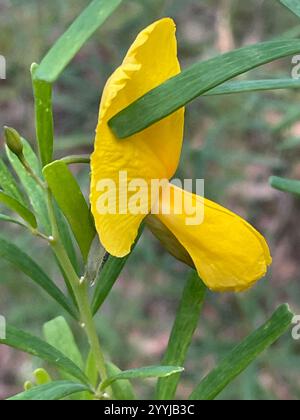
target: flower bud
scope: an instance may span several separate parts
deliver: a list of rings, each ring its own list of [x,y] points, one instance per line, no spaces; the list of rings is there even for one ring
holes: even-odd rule
[[[51,382],[52,382],[52,380],[50,376],[46,370],[44,369],[37,369],[34,373],[34,375],[36,382],[37,385],[42,385],[47,384]]]
[[[4,130],[5,138],[7,146],[10,150],[13,153],[19,157],[23,155],[23,145],[20,134],[14,129],[9,127],[4,126]]]
[[[33,386],[32,382],[28,381],[27,380],[24,384],[23,389],[24,387],[24,391],[28,391],[32,389],[33,387]]]

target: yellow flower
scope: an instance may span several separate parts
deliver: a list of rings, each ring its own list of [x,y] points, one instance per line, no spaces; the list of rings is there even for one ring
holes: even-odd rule
[[[145,218],[148,225],[152,231],[163,243],[169,252],[179,259],[197,269],[200,276],[209,288],[216,291],[239,291],[247,289],[264,276],[272,260],[266,240],[250,225],[243,219],[215,203],[170,185],[169,211],[165,211],[166,201],[165,194],[158,194],[155,198],[158,202],[157,214],[153,214],[151,184],[153,180],[171,179],[177,169],[182,147],[184,124],[184,108],[145,130],[125,140],[117,139],[108,126],[108,121],[120,111],[146,93],[181,71],[177,56],[176,28],[173,20],[167,18],[156,22],[141,32],[129,50],[122,64],[109,79],[104,90],[100,108],[99,121],[96,133],[95,150],[92,156],[91,204],[97,230],[102,244],[111,255],[121,257],[128,255],[137,236],[140,225]],[[190,224],[186,222],[193,212],[200,212],[204,208],[204,223]],[[179,195],[189,203],[181,213],[176,210],[176,199]],[[128,185],[135,185],[136,179],[142,179],[146,185],[138,193],[134,187],[127,189]],[[131,200],[139,201],[140,212],[127,211]],[[103,189],[102,180],[110,180],[113,188]],[[107,206],[117,211],[106,213],[100,209]],[[126,174],[125,181],[119,174]]]

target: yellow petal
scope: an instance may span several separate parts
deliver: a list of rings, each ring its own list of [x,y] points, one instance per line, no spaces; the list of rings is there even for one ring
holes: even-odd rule
[[[163,202],[160,206],[160,214],[150,216],[151,230],[166,244],[169,251],[183,261],[189,264],[186,252],[190,257],[201,278],[211,290],[220,292],[231,291],[242,291],[249,288],[266,274],[268,266],[272,263],[269,248],[263,236],[246,221],[230,211],[211,201],[171,186],[171,214],[162,214]],[[175,214],[174,207],[175,192],[183,195],[183,201],[187,206],[182,214]],[[203,223],[191,225],[191,219],[197,210],[201,216],[201,209],[205,209]],[[162,224],[167,229],[167,233],[162,234]],[[180,245],[176,252],[176,244],[175,237]],[[161,223],[154,225],[153,218]]]
[[[131,103],[149,91],[180,72],[180,67],[177,56],[176,28],[173,20],[166,18],[153,24],[141,32],[130,49],[123,63],[110,78],[105,88],[100,108],[99,119],[96,135],[95,150],[92,156],[91,169],[92,173],[91,188],[91,200],[92,210],[96,223],[96,227],[103,245],[113,256],[122,257],[128,254],[137,235],[139,226],[146,213],[150,211],[150,200],[146,204],[148,191],[144,191],[144,200],[145,214],[135,215],[115,214],[99,214],[99,209],[102,191],[96,191],[100,180],[107,179],[114,180],[117,186],[117,191],[123,188],[119,181],[119,171],[127,171],[128,182],[137,178],[142,178],[149,184],[152,179],[170,179],[174,174],[177,168],[182,147],[184,120],[184,109],[179,111],[140,133],[125,140],[118,140],[107,125],[108,120]],[[119,196],[114,204],[119,208]]]

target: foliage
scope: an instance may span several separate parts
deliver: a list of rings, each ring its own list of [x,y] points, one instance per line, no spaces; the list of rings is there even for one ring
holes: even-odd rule
[[[80,149],[92,136],[91,128],[81,123],[83,112],[89,102],[95,100],[91,92],[86,92],[86,97],[80,105],[66,99],[62,93],[57,93],[52,104],[53,83],[70,83],[75,92],[80,92],[80,65],[67,66],[94,32],[111,13],[115,13],[111,29],[107,24],[105,32],[113,38],[113,32],[121,27],[121,33],[126,33],[127,24],[118,8],[120,1],[106,2],[94,0],[78,17],[75,22],[50,50],[40,64],[32,66],[32,77],[35,107],[37,141],[35,153],[29,143],[23,139],[25,162],[21,160],[7,148],[5,161],[0,161],[0,201],[6,207],[0,221],[6,224],[11,223],[34,237],[35,241],[43,241],[52,249],[54,257],[48,270],[40,267],[33,258],[34,248],[25,253],[27,237],[17,246],[8,237],[9,229],[0,241],[0,255],[19,271],[24,273],[56,302],[57,306],[49,310],[48,319],[61,312],[65,315],[44,325],[45,341],[13,327],[9,327],[7,337],[1,343],[39,358],[49,369],[53,369],[58,380],[36,385],[11,399],[18,400],[54,400],[68,398],[103,399],[106,392],[117,399],[134,399],[132,382],[136,379],[157,378],[156,396],[161,399],[174,398],[183,368],[189,369],[187,354],[196,329],[206,293],[200,279],[193,272],[186,283],[162,365],[123,370],[102,360],[103,356],[97,337],[93,318],[109,296],[113,300],[113,288],[129,259],[117,259],[109,256],[108,261],[98,261],[102,247],[93,248],[95,229],[83,191],[88,179],[87,171],[71,173],[66,162],[83,163],[85,159],[59,159],[59,155],[77,142]],[[205,101],[204,114],[227,94],[244,92],[243,108],[220,116],[217,124],[209,131],[207,143],[201,151],[183,150],[193,163],[190,170],[193,176],[202,174],[212,162],[226,167],[238,157],[243,162],[243,153],[223,156],[222,145],[216,147],[216,139],[228,128],[228,136],[237,129],[267,131],[260,120],[250,127],[247,113],[253,114],[256,107],[263,111],[267,106],[253,92],[274,89],[291,89],[299,87],[299,81],[291,81],[281,76],[274,80],[265,79],[223,83],[260,65],[299,52],[300,40],[278,40],[236,50],[209,60],[202,60],[177,78],[148,94],[143,107],[137,102],[112,120],[112,128],[123,137],[148,126],[195,98],[205,94],[201,101]],[[275,311],[269,322],[253,331],[258,319],[266,318],[265,313],[258,313],[248,329],[252,332],[239,344],[221,343],[220,355],[227,354],[222,362],[204,376],[203,366],[197,370],[197,383],[204,378],[191,394],[192,399],[214,399],[264,351],[291,327],[293,315],[285,304]],[[72,112],[80,117],[72,130],[70,137],[54,138],[53,121],[56,105],[59,109],[64,103],[66,115]],[[120,7],[132,13],[132,27],[136,28],[141,14],[154,19],[162,1],[143,1],[143,8],[136,1]],[[281,190],[299,194],[299,182],[273,177],[271,185]],[[282,163],[275,158],[264,159],[254,152],[245,158],[256,163],[260,160],[273,171],[282,172]],[[87,333],[91,353],[87,356],[81,338],[73,336],[79,329],[72,323],[80,318],[79,327]],[[292,110],[287,110],[287,121],[282,121],[274,132],[277,136],[300,116]],[[236,300],[235,304],[251,318],[256,308],[253,297],[248,303]],[[208,351],[213,340],[206,328],[206,344],[192,350],[197,352],[197,359]],[[112,342],[118,338],[104,339],[105,349],[115,361]],[[87,277],[89,271],[89,282],[96,284],[93,296],[89,300]],[[138,260],[142,253],[137,246],[130,259]],[[275,310],[271,292],[267,313]],[[60,273],[65,283],[64,291],[56,279]],[[122,118],[131,119],[135,123],[123,127]],[[70,49],[69,33],[77,37]],[[189,119],[199,109],[197,104],[191,109]],[[256,391],[246,389],[244,395],[257,395]],[[180,268],[178,277],[185,277],[187,272]],[[285,103],[278,103],[276,96],[274,103],[285,110]],[[281,1],[293,10],[293,2]],[[190,124],[188,136],[193,137],[194,131]],[[211,176],[209,189],[213,190],[214,180]],[[103,81],[111,69],[105,68]],[[169,264],[169,260],[160,259],[161,263]],[[140,273],[132,269],[136,279]],[[77,275],[81,272],[85,273],[84,279]],[[180,291],[174,287],[174,297]],[[102,316],[101,334],[105,320]],[[37,289],[29,289],[30,296]],[[146,234],[141,231],[141,242]],[[158,293],[165,292],[162,285]],[[63,333],[64,343],[59,339]],[[149,262],[154,258],[148,254]],[[272,356],[272,348],[267,353]]]

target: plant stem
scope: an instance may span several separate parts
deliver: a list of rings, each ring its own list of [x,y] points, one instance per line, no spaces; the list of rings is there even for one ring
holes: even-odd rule
[[[18,157],[23,166],[27,172],[35,181],[44,191],[47,187],[46,184],[36,175],[27,161],[24,155],[18,156]]]
[[[53,201],[51,192],[48,188],[47,197],[48,195],[48,208],[49,216],[52,228],[52,232],[51,245],[53,250],[68,278],[78,305],[82,324],[87,336],[92,351],[94,355],[98,372],[102,381],[107,379],[107,375],[105,361],[98,337],[89,301],[87,283],[85,279],[79,279],[61,242],[58,228],[53,205]]]
[[[94,355],[98,372],[102,381],[107,380],[107,375],[105,361],[98,337],[89,300],[87,282],[85,278],[80,279],[77,275],[66,251],[62,244],[55,214],[52,195],[51,191],[45,183],[34,173],[24,156],[18,157],[28,173],[46,193],[47,197],[47,204],[49,217],[52,230],[52,237],[49,238],[37,231],[32,232],[46,240],[51,244],[52,248],[68,279],[78,305],[82,324],[87,336],[92,352]],[[73,163],[78,162],[78,157],[70,157],[66,163]],[[85,161],[90,158],[83,157],[81,158]]]
[[[61,161],[67,164],[67,165],[76,164],[90,164],[90,156],[88,155],[70,155],[72,156],[68,156],[61,159]]]

